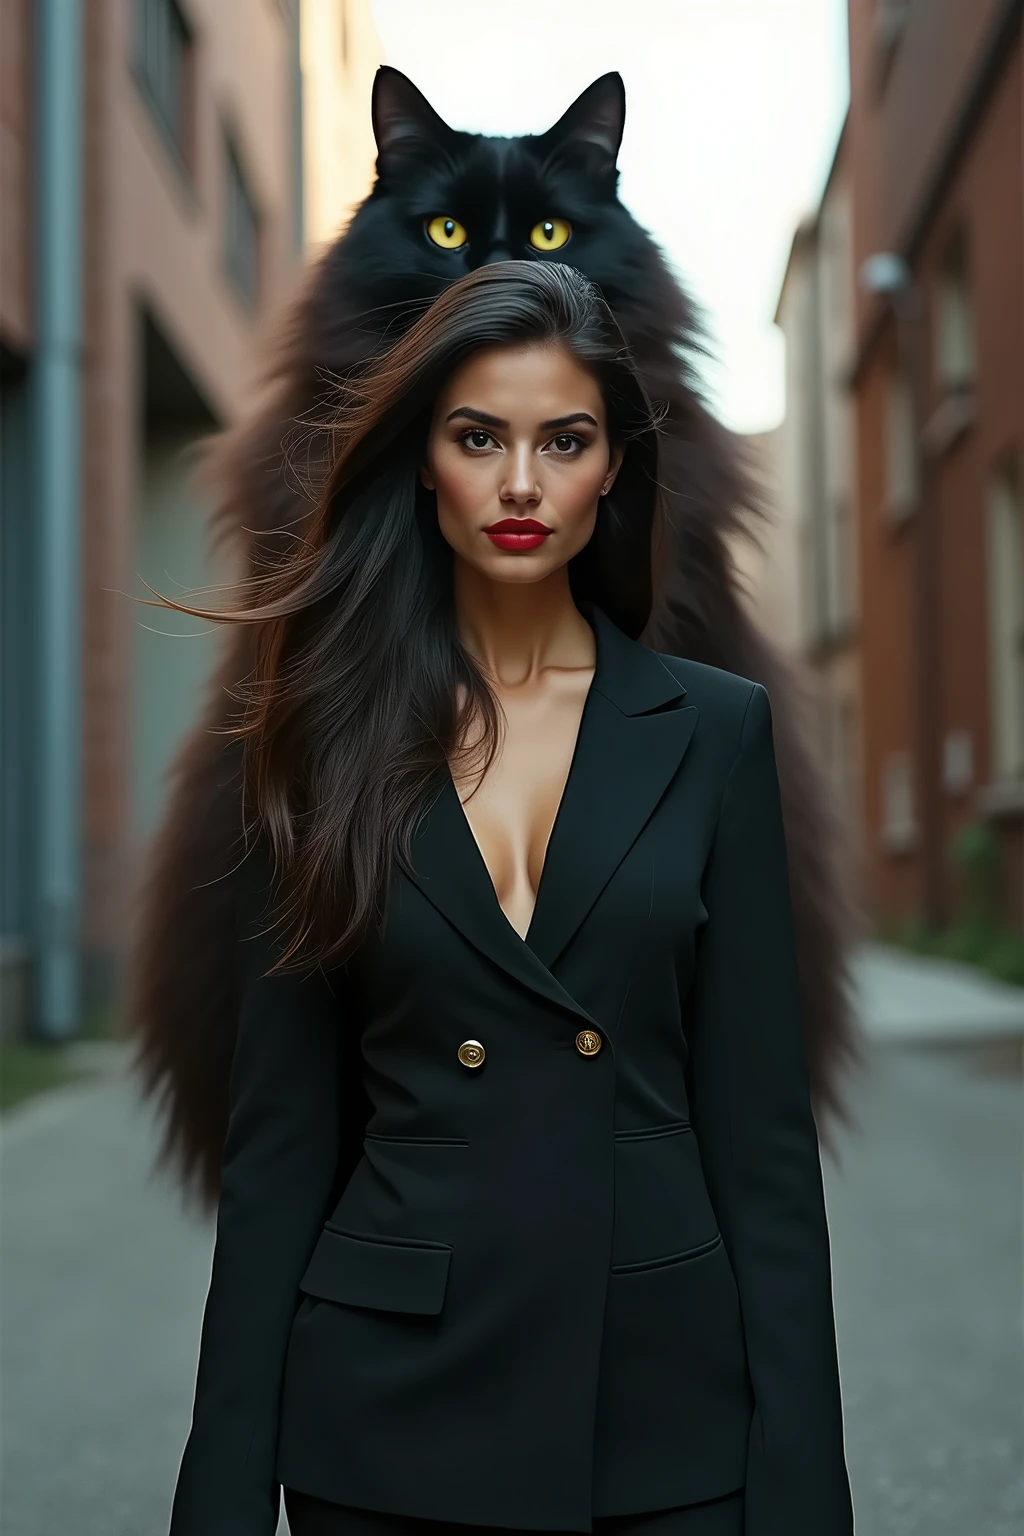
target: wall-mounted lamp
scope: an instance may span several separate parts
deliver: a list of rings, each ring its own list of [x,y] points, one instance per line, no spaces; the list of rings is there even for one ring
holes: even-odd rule
[[[867,293],[890,296],[910,286],[912,277],[909,267],[902,257],[893,252],[877,252],[869,256],[863,261],[859,270],[858,278],[861,289]]]

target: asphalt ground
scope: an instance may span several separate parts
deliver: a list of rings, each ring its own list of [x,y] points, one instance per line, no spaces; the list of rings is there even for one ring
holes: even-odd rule
[[[883,1031],[870,1045],[867,1070],[850,1085],[859,1125],[842,1133],[838,1165],[825,1161],[848,1454],[859,1536],[1019,1536],[1024,1527],[1024,1344],[1021,1331],[1024,1128],[1020,1040],[1003,1031],[1000,1039],[910,1045]],[[0,1527],[6,1536],[152,1536],[165,1532],[176,1468],[188,1426],[202,1306],[209,1273],[212,1227],[183,1211],[174,1188],[151,1172],[155,1133],[118,1061],[90,1079],[55,1091],[7,1116],[0,1134],[0,1405]]]

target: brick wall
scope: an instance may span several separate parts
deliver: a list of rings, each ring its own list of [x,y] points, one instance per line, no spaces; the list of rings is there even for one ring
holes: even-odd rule
[[[0,342],[13,350],[24,354],[31,342],[31,273],[30,262],[32,206],[32,13],[31,0],[5,0],[0,9],[0,211]]]
[[[986,505],[991,477],[1008,455],[1024,453],[1024,160],[1024,86],[1019,28],[926,223],[921,223],[922,198],[941,159],[992,30],[1004,10],[1003,1],[965,6],[946,0],[910,7],[910,23],[881,94],[871,76],[870,22],[874,4],[856,0],[851,5],[852,100],[849,133],[854,186],[857,262],[873,250],[896,249],[918,223],[913,274],[926,299],[927,421],[943,401],[934,345],[939,276],[953,236],[963,233],[976,341],[973,423],[933,462],[929,513],[938,527],[936,653],[926,658],[937,679],[938,739],[963,731],[972,741],[973,779],[962,790],[939,786],[938,838],[944,863],[943,892],[947,918],[956,917],[960,894],[946,854],[957,829],[979,816],[979,794],[990,778],[990,718]],[[896,850],[886,844],[882,797],[884,767],[895,752],[917,753],[919,743],[920,667],[917,609],[918,515],[896,529],[884,515],[884,399],[887,376],[896,359],[896,335],[880,300],[859,296],[861,361],[856,380],[858,512],[861,571],[864,771],[868,874],[875,908],[885,914],[912,915],[922,904],[921,849]],[[1001,831],[1009,876],[1005,910],[1018,917],[1021,909],[1019,831],[1008,825]]]

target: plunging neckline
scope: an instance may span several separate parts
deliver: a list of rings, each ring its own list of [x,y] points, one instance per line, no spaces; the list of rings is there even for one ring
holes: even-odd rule
[[[529,989],[593,1022],[557,981],[551,969],[572,940],[650,818],[684,758],[696,728],[698,709],[678,706],[687,692],[672,668],[656,654],[622,634],[595,604],[578,605],[597,637],[596,667],[581,715],[574,752],[548,842],[526,940],[505,916],[444,758],[440,758],[414,839],[407,873],[419,893],[473,948]]]
[[[580,753],[580,745],[591,700],[594,694],[599,662],[597,632],[591,625],[595,639],[595,662],[580,714],[568,767],[546,841],[529,922],[525,934],[520,934],[501,904],[495,883],[459,793],[450,764],[446,762],[447,781],[458,805],[460,816],[500,916],[518,941],[529,948],[546,875],[557,831],[570,790],[574,772]]]

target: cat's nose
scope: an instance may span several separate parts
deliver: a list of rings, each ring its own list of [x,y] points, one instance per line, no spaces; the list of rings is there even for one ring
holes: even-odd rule
[[[487,265],[512,259],[512,254],[510,249],[504,241],[497,241],[489,248],[479,265]]]

